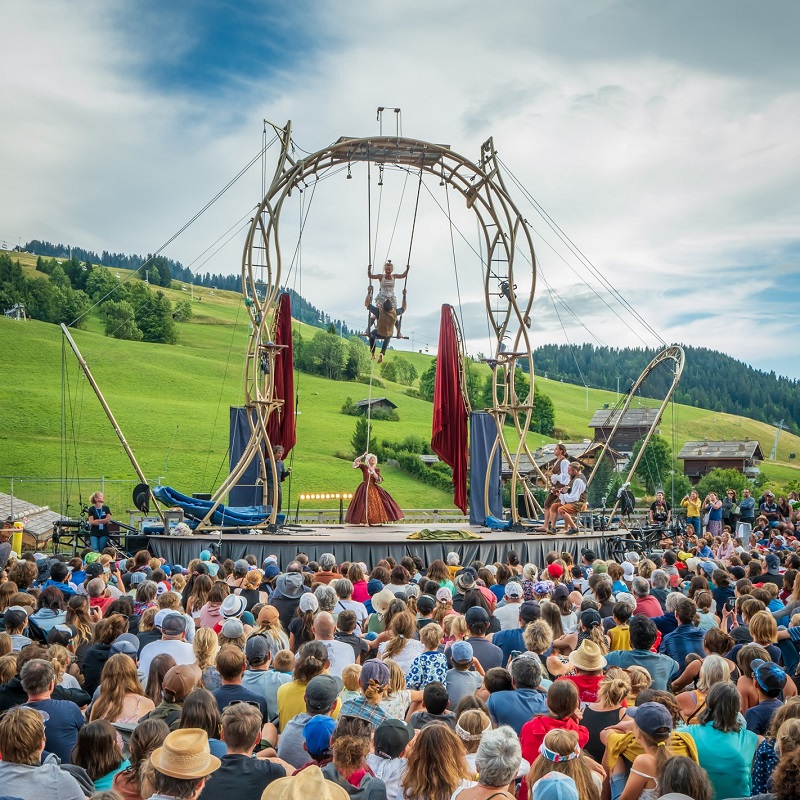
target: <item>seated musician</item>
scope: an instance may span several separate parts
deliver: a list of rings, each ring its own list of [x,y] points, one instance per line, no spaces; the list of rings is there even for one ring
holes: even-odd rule
[[[575,518],[577,514],[585,510],[587,506],[587,482],[583,475],[583,466],[580,462],[574,461],[569,464],[568,471],[570,478],[569,486],[562,488],[560,492],[556,515],[563,520],[565,525],[565,533],[571,535],[579,533]]]
[[[536,528],[537,532],[549,532],[554,533],[557,516],[556,512],[559,504],[560,490],[569,484],[570,478],[568,470],[569,466],[566,447],[559,442],[554,448],[556,459],[551,469],[549,492],[544,504],[544,519],[542,527]]]
[[[375,326],[369,332],[371,358],[375,359],[376,339],[383,339],[381,351],[377,363],[381,363],[388,348],[389,342],[393,335],[399,317],[405,312],[407,304],[406,292],[404,289],[402,307],[398,310],[389,299],[385,300],[380,308],[371,303],[373,288],[371,285],[365,300],[365,305],[376,318]]]

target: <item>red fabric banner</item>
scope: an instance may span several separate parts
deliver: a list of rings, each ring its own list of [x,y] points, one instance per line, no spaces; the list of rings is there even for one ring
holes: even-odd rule
[[[445,304],[442,308],[434,391],[434,407],[431,446],[435,454],[453,469],[454,503],[463,513],[467,514],[468,425],[468,416],[460,386],[460,353],[453,315],[453,307]]]
[[[275,344],[286,346],[280,350],[275,363],[274,386],[274,398],[285,400],[283,406],[271,414],[267,423],[267,432],[273,448],[280,443],[285,449],[284,458],[288,458],[290,452],[296,442],[295,413],[295,400],[293,366],[292,317],[290,294],[284,293],[279,296],[278,306],[276,312],[278,316],[275,334]]]

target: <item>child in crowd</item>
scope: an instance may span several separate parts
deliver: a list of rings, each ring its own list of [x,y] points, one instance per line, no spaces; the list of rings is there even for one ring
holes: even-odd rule
[[[438,682],[446,685],[448,669],[446,657],[439,649],[445,631],[438,625],[433,623],[424,626],[419,634],[420,640],[424,647],[424,651],[412,661],[407,678],[407,685],[409,689],[424,689],[429,683]]]
[[[454,643],[451,649],[451,660],[453,664],[453,668],[447,671],[445,685],[447,689],[449,704],[451,708],[457,708],[463,697],[472,695],[481,687],[485,673],[479,662],[473,658],[473,649],[467,640]],[[474,666],[474,671],[470,668]]]
[[[632,649],[630,638],[630,633],[629,622],[632,615],[632,610],[629,604],[619,602],[614,605],[612,615],[615,625],[609,629],[608,633],[610,640],[610,651],[622,650],[627,651]]]
[[[567,729],[573,731],[578,735],[579,744],[582,749],[589,740],[589,731],[580,724],[580,701],[577,688],[571,681],[559,680],[552,684],[547,693],[547,704],[550,715],[535,717],[523,726],[520,735],[520,742],[523,758],[533,764],[538,755],[546,734],[555,729]]]
[[[359,687],[359,680],[362,668],[360,664],[355,663],[346,666],[342,671],[342,680],[344,688],[340,694],[341,701],[343,703],[349,700],[354,700],[358,698],[360,694]]]
[[[386,798],[402,797],[401,781],[407,769],[407,760],[404,756],[410,742],[414,738],[415,731],[412,726],[404,721],[396,719],[388,719],[381,723],[375,730],[373,740],[373,752],[367,755],[367,764],[377,778],[384,782],[386,786]]]
[[[696,593],[694,599],[697,605],[698,615],[698,626],[702,631],[707,631],[713,628],[719,628],[720,622],[713,609],[714,601],[712,593],[708,590],[701,590]]]
[[[442,722],[455,731],[456,717],[452,711],[447,710],[448,704],[448,697],[447,690],[443,684],[439,682],[428,683],[423,690],[422,705],[425,710],[414,712],[410,718],[410,723],[414,729],[418,730],[431,722]]]
[[[357,617],[355,612],[351,610],[346,610],[339,613],[336,620],[336,630],[334,634],[334,639],[348,644],[353,648],[356,661],[360,662],[365,655],[369,652],[369,645],[368,641],[356,633],[357,621]]]

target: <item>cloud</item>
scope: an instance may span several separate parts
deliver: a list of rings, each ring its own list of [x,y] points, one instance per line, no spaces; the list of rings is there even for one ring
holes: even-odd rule
[[[401,106],[403,134],[444,143],[475,159],[490,134],[505,166],[505,184],[531,226],[543,275],[564,301],[555,305],[540,277],[532,315],[534,341],[602,341],[614,346],[656,344],[656,336],[724,350],[764,368],[800,374],[791,357],[800,330],[791,306],[798,264],[798,148],[800,63],[793,40],[800,8],[785,2],[764,10],[740,1],[651,5],[610,0],[589,4],[507,2],[490,16],[476,2],[406,3],[399,5],[222,2],[166,6],[153,0],[132,5],[85,2],[48,6],[46,15],[22,1],[2,4],[0,24],[13,31],[0,54],[0,98],[13,123],[0,127],[0,152],[4,152],[3,235],[48,239],[99,249],[148,253],[161,245],[244,166],[260,148],[262,120],[293,121],[298,159],[343,135],[375,135],[377,105]],[[413,209],[407,174],[387,169],[378,222],[379,191],[373,175],[372,252],[368,243],[366,171],[359,165],[350,182],[341,174],[288,201],[281,220],[284,259],[291,261],[302,211],[312,204],[299,258],[283,277],[317,306],[357,327],[362,324],[367,262],[391,255],[397,265],[406,261]],[[451,193],[452,242],[443,189],[431,178],[421,194],[409,280],[409,310],[403,330],[415,333],[414,347],[436,344],[441,302],[460,304],[470,348],[488,350],[487,319],[474,215]],[[261,199],[262,175],[260,162],[166,251],[187,264]],[[242,233],[202,267],[202,271],[237,272],[244,238]],[[557,236],[511,179],[510,170],[590,260],[588,264]],[[384,132],[394,132],[394,114],[384,118]],[[520,266],[520,293],[530,279]],[[638,313],[628,310],[614,292],[622,294]]]

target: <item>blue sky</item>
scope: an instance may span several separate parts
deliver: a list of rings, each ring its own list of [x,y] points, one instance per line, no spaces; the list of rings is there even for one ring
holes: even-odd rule
[[[800,60],[793,36],[800,27],[800,5],[789,1],[758,5],[736,0],[574,3],[509,1],[492,10],[475,0],[409,1],[402,4],[279,2],[84,2],[38,6],[19,0],[0,5],[0,24],[10,35],[0,53],[0,101],[13,123],[0,126],[4,190],[0,199],[0,229],[3,237],[63,241],[102,251],[152,252],[171,236],[259,150],[264,118],[282,124],[291,118],[297,145],[313,152],[343,135],[375,135],[377,105],[401,106],[404,134],[444,143],[473,158],[491,135],[504,162],[590,259],[664,339],[720,349],[757,366],[800,377],[793,351],[800,329],[793,306],[800,292],[800,144]],[[365,174],[354,169],[354,182],[333,179],[319,188],[303,243],[302,269],[293,273],[311,302],[354,325],[362,324],[366,227]],[[543,273],[575,312],[561,326],[541,279],[532,315],[535,342],[599,341],[615,346],[656,345],[654,337],[629,314],[611,315],[606,304],[616,302],[554,236],[520,193],[513,195],[530,222]],[[430,195],[422,193],[406,329],[415,333],[414,347],[436,344],[440,303],[456,301],[448,225]],[[262,191],[259,163],[166,252],[187,264],[258,203]],[[456,260],[469,345],[475,351],[488,349],[480,273],[470,247],[458,240]],[[399,222],[391,253],[396,263],[405,259],[411,215],[408,197],[397,213],[403,175],[387,173],[377,252],[384,254],[395,213]],[[232,274],[240,268],[242,233],[202,268]],[[294,249],[300,197],[286,211],[285,248]],[[453,219],[475,246],[473,217],[457,208]]]

